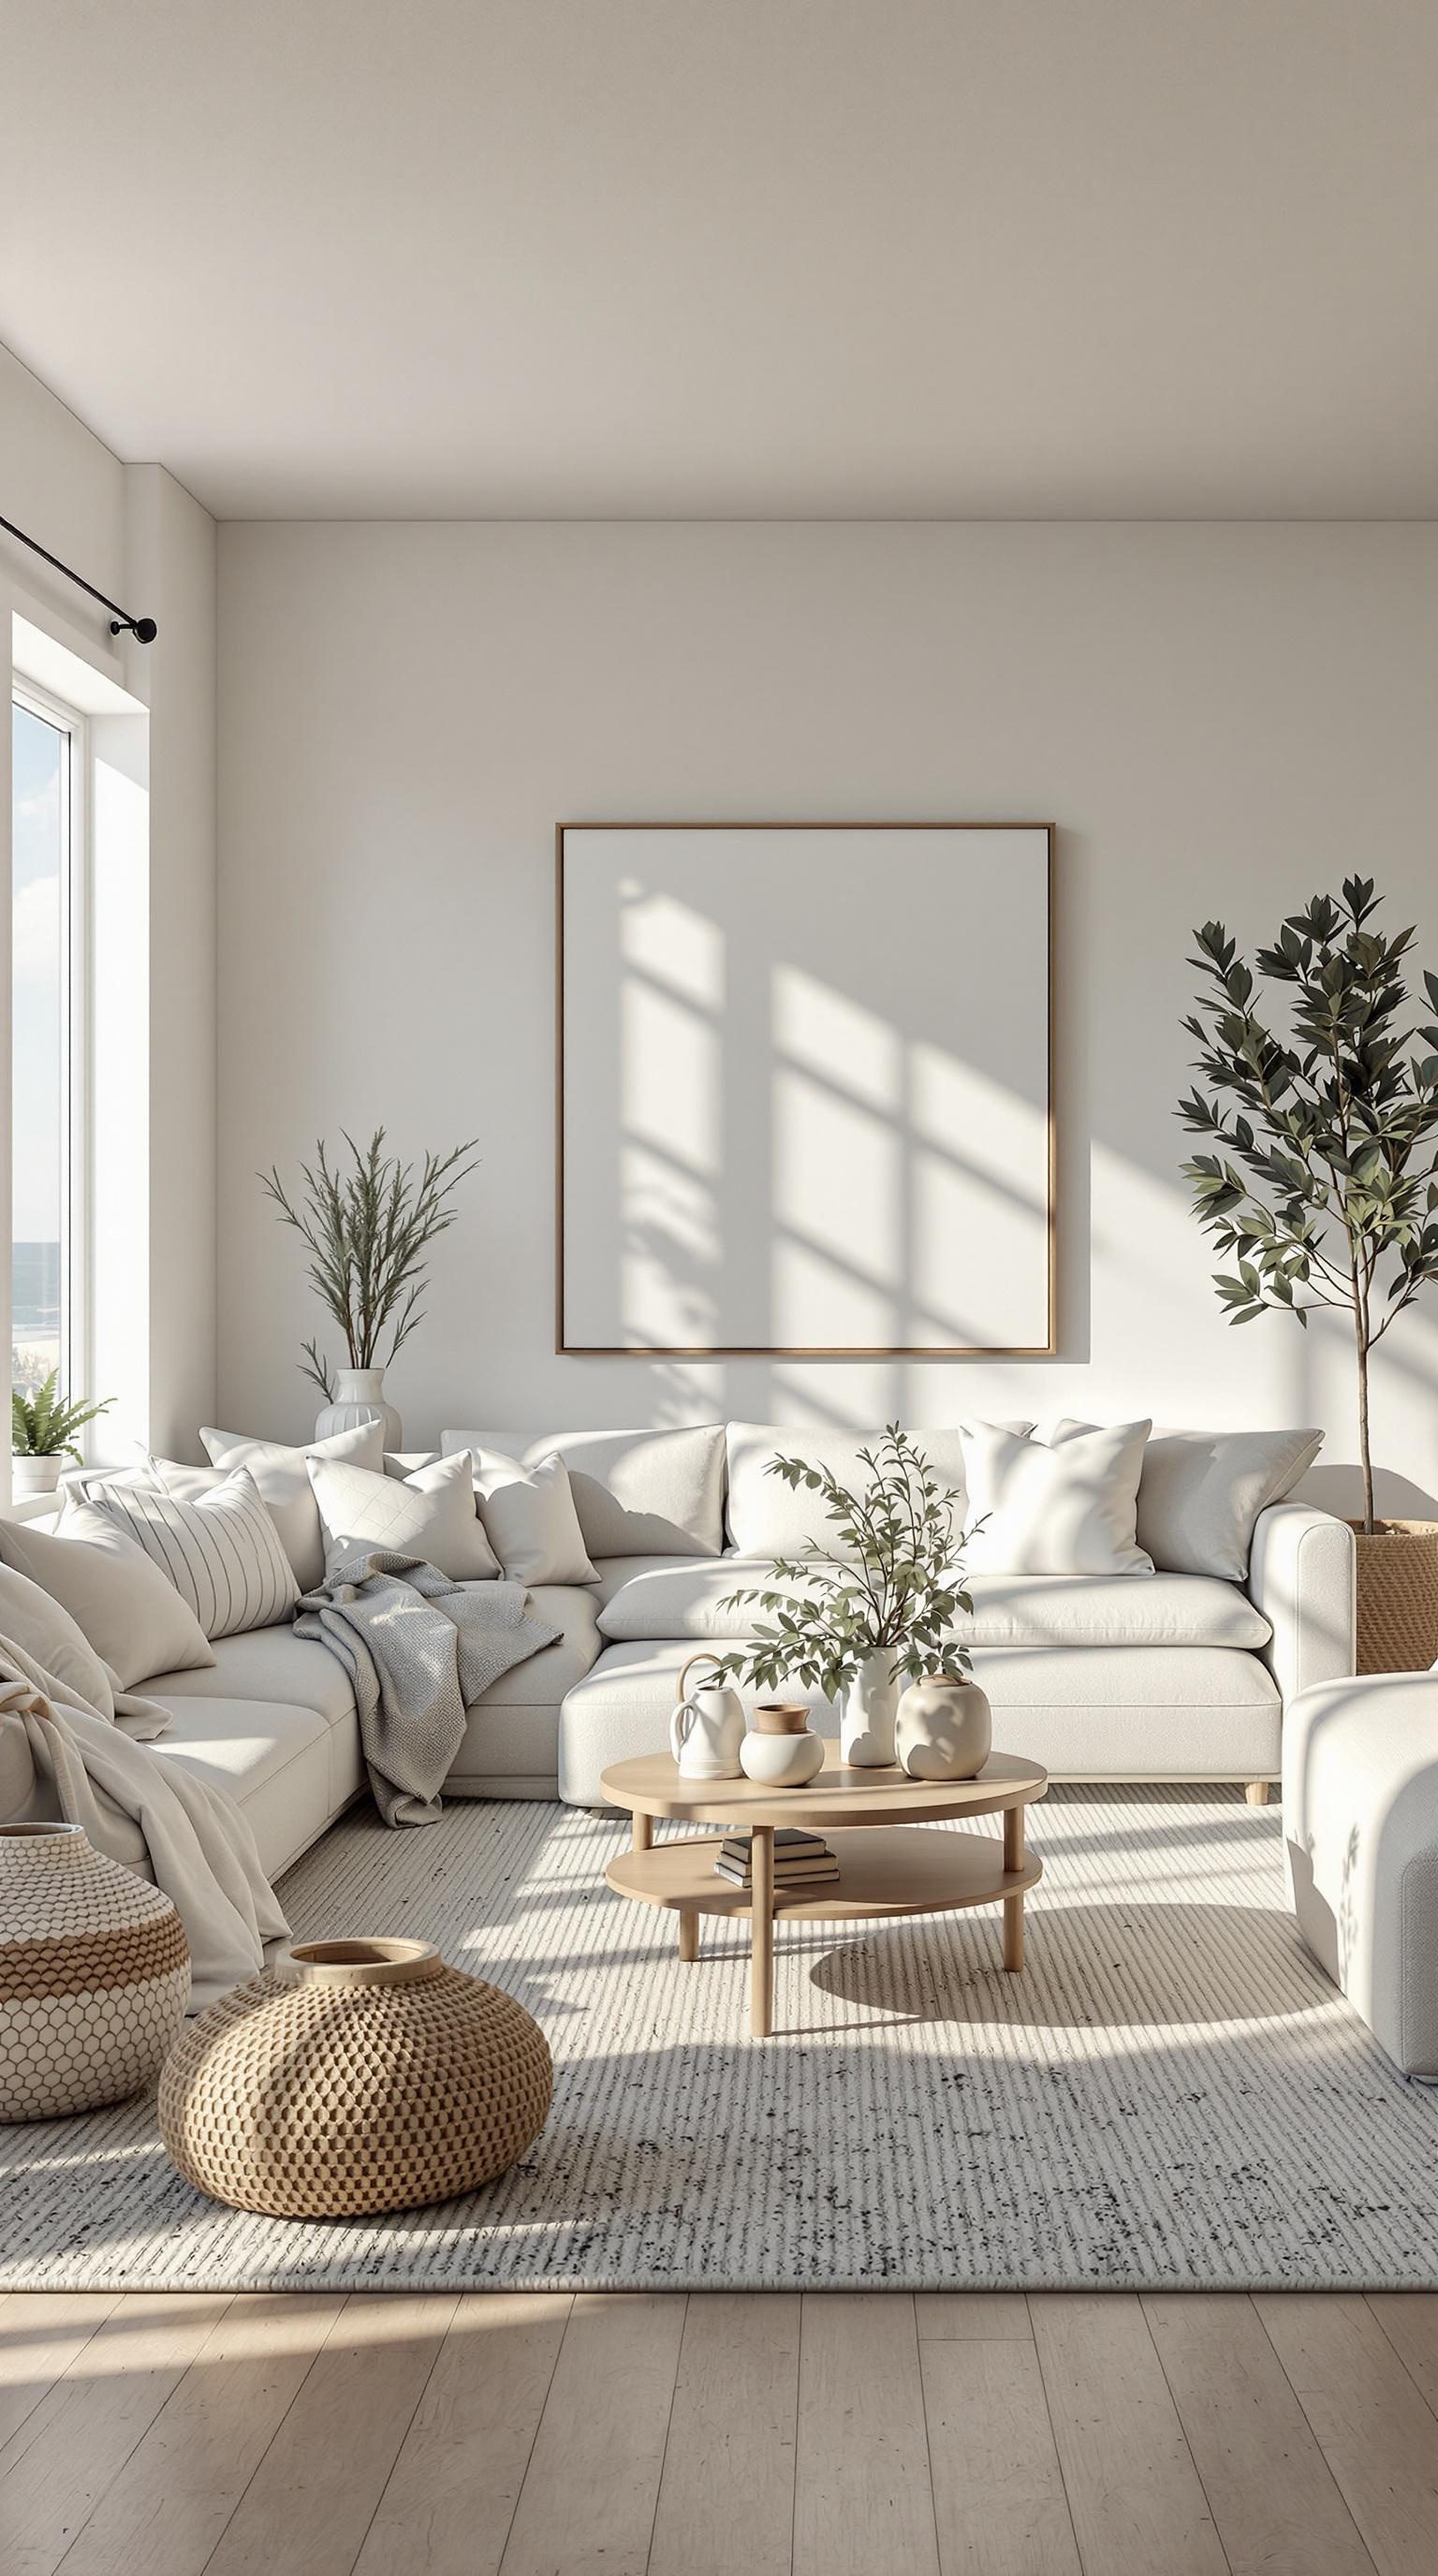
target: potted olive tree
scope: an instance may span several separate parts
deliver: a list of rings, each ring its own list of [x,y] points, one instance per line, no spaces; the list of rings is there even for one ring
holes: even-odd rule
[[[964,1584],[963,1551],[970,1533],[956,1527],[955,1496],[939,1486],[926,1456],[894,1422],[874,1447],[857,1451],[866,1476],[862,1486],[846,1487],[825,1467],[777,1454],[765,1472],[819,1495],[835,1537],[832,1550],[812,1545],[803,1557],[773,1559],[769,1585],[736,1589],[720,1606],[756,1605],[770,1616],[748,1643],[718,1658],[723,1671],[773,1692],[796,1680],[839,1705],[842,1759],[861,1768],[901,1763],[916,1776],[973,1776],[987,1757],[992,1741],[988,1697],[971,1679],[971,1656],[953,1633],[955,1619],[974,1607]]]
[[[473,1139],[443,1155],[426,1152],[418,1168],[384,1151],[386,1129],[380,1126],[363,1151],[343,1132],[343,1154],[333,1154],[320,1139],[314,1165],[301,1165],[301,1187],[291,1195],[274,1169],[258,1177],[284,1223],[299,1233],[309,1256],[308,1279],[344,1337],[347,1365],[334,1372],[313,1337],[303,1345],[303,1369],[326,1399],[315,1427],[319,1439],[374,1418],[384,1422],[386,1448],[396,1450],[403,1443],[400,1416],[384,1395],[384,1372],[419,1321],[428,1268],[425,1256],[431,1243],[454,1223],[453,1194],[473,1170]]]
[[[1206,981],[1185,1028],[1200,1048],[1193,1070],[1203,1079],[1176,1111],[1189,1131],[1215,1140],[1182,1167],[1194,1190],[1193,1213],[1233,1266],[1215,1275],[1215,1287],[1234,1325],[1276,1308],[1305,1326],[1316,1307],[1336,1308],[1351,1321],[1363,1506],[1359,1535],[1359,1670],[1421,1669],[1438,1657],[1438,1523],[1375,1518],[1369,1399],[1371,1354],[1438,1271],[1438,976],[1423,973],[1429,1021],[1407,983],[1412,927],[1388,936],[1371,926],[1378,902],[1372,881],[1355,877],[1285,920],[1274,943],[1246,965],[1221,922],[1195,932],[1199,953],[1189,961]]]

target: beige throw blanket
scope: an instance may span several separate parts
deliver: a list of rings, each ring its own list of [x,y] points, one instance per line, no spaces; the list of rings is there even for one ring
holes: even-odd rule
[[[0,1773],[11,1785],[3,1804],[10,1817],[58,1817],[81,1826],[95,1847],[129,1863],[131,1844],[114,1829],[117,1816],[138,1825],[148,1851],[155,1882],[174,1903],[184,1926],[193,1964],[190,2011],[198,2011],[263,1966],[265,1943],[286,1939],[289,1929],[260,1863],[250,1826],[237,1805],[155,1748],[81,1704],[12,1642],[0,1639]]]

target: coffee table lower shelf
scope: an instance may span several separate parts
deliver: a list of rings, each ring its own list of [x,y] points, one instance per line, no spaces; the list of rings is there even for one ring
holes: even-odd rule
[[[755,1931],[751,2026],[756,2037],[772,2030],[772,1928],[774,1919],[836,1920],[896,1917],[1002,1903],[1004,1907],[1004,1965],[1015,1973],[1022,1965],[1022,1899],[1041,1877],[1042,1861],[1024,1852],[1014,1813],[1005,1844],[978,1835],[908,1826],[834,1829],[825,1834],[839,1863],[839,1880],[814,1891],[775,1889]],[[685,1835],[620,1854],[606,1866],[607,1883],[622,1896],[679,1912],[680,1958],[692,1962],[699,1956],[699,1916],[753,1917],[753,1892],[717,1877],[714,1865],[724,1838]],[[1011,1853],[1019,1865],[1004,1866]]]

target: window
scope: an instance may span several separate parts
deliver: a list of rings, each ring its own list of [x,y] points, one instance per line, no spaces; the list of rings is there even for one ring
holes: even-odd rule
[[[63,1388],[73,1393],[83,1386],[83,1204],[81,1192],[84,1013],[76,1007],[82,964],[84,719],[26,683],[16,685],[13,701],[12,980],[12,1378],[29,1392],[56,1368]]]

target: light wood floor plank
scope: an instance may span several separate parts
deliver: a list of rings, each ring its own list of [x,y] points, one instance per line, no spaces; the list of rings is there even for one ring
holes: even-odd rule
[[[686,2302],[682,2295],[584,2295],[574,2303],[501,2567],[504,2576],[645,2576],[683,2333]]]
[[[480,2294],[462,2296],[428,2384],[394,2466],[359,2557],[354,2576],[493,2576],[500,2564],[573,2303],[568,2295],[536,2293]]]
[[[0,2456],[31,2417],[55,2381],[65,2376],[99,2327],[118,2305],[118,2294],[13,2294],[0,2301]]]
[[[1262,2324],[1248,2297],[1185,2294],[1144,2299],[1144,2313],[1234,2576],[1373,2576],[1372,2562]]]
[[[1021,2292],[941,2292],[915,2295],[914,2303],[919,2340],[1033,2340],[1027,2300]]]
[[[920,2345],[941,2576],[1082,2576],[1035,2348],[1030,2339],[934,2339]]]
[[[1080,2555],[1090,2576],[1225,2576],[1225,2557],[1138,2299],[1118,2293],[1033,2298],[1030,2303],[1036,2344]]]
[[[790,2576],[800,2352],[800,2301],[797,2295],[694,2295],[689,2302],[647,2576],[775,2576]]]
[[[344,2309],[344,2296],[273,2295],[237,2297],[70,2548],[62,2567],[67,2576],[202,2576],[253,2473],[292,2405],[318,2352]]]
[[[1377,2318],[1361,2297],[1319,2295],[1284,2297],[1265,2294],[1254,2303],[1381,2576],[1431,2576],[1438,2549],[1438,2424]]]
[[[876,2576],[876,2570],[903,2570],[903,2576],[937,2576],[938,2562],[917,2335],[911,2298],[892,2294],[806,2294],[803,2301],[794,2533],[794,2576]]]
[[[1438,2294],[1418,2292],[1395,2294],[1370,2294],[1367,2303],[1431,2408],[1438,2415]]]
[[[450,2295],[371,2294],[348,2299],[235,2511],[209,2565],[214,2576],[349,2576],[458,2304]]]
[[[8,2576],[51,2576],[91,2513],[111,2488],[130,2456],[228,2309],[227,2297],[167,2295],[126,2298],[103,2323],[0,2456],[0,2565]]]

